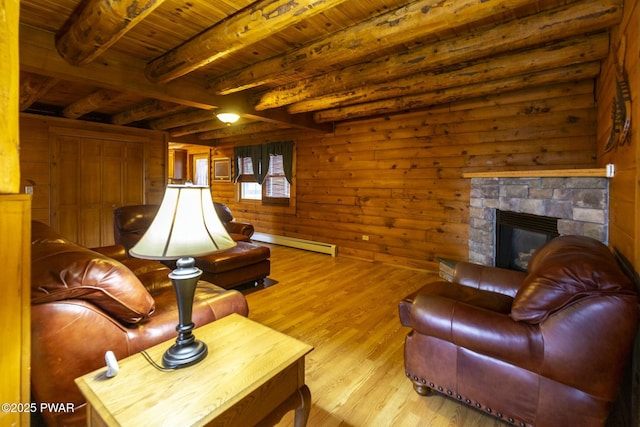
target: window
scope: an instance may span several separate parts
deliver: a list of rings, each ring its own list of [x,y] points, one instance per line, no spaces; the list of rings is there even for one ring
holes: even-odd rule
[[[240,175],[238,181],[240,184],[240,196],[241,200],[261,200],[263,205],[275,205],[288,206],[290,197],[290,185],[285,176],[283,165],[283,155],[271,155],[269,159],[269,168],[262,185],[258,184],[253,173],[252,159],[247,157],[239,159],[239,163]]]
[[[240,201],[260,201],[263,206],[289,206],[291,197],[291,187],[293,172],[293,141],[277,142],[259,145],[234,147],[234,156],[236,164],[235,182],[239,183]]]

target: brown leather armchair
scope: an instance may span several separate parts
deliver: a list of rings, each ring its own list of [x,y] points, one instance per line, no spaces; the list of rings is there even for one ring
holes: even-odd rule
[[[617,396],[623,373],[627,365],[638,322],[638,306],[635,285],[624,273],[607,247],[593,239],[575,236],[563,236],[550,241],[533,255],[528,268],[529,274],[461,262],[456,266],[453,283],[440,281],[428,284],[399,304],[401,324],[413,328],[405,340],[405,371],[417,392],[424,395],[436,391],[506,421],[523,426],[603,426]]]
[[[43,412],[42,416],[49,426],[62,425],[85,425],[85,400],[74,382],[75,378],[105,366],[105,352],[112,350],[118,360],[162,342],[175,339],[178,314],[174,290],[168,275],[170,269],[158,262],[128,257],[124,247],[119,245],[91,250],[72,243],[41,222],[32,222],[31,343],[31,390],[38,407],[43,403],[73,404],[74,412]],[[247,301],[239,291],[226,290],[201,280],[196,290],[192,316],[196,328],[232,313],[248,314]]]
[[[114,235],[115,243],[123,245],[127,251],[136,243],[148,228],[156,215],[159,205],[129,205],[116,208],[114,211]],[[236,221],[227,206],[221,203],[214,202],[214,206],[222,223],[231,237],[236,241],[249,241],[254,232],[254,228],[252,224]]]

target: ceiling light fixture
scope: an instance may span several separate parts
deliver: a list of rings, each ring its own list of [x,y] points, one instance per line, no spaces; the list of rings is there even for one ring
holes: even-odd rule
[[[222,122],[228,125],[230,125],[236,122],[240,117],[238,114],[229,112],[223,112],[219,113],[216,113],[216,117]]]

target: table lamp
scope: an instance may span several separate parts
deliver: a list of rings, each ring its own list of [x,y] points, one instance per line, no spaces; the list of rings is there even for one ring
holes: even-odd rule
[[[151,225],[135,246],[130,249],[130,253],[133,257],[155,260],[176,260],[176,267],[169,275],[175,289],[179,314],[179,320],[177,328],[178,335],[175,343],[163,354],[163,365],[168,368],[181,368],[197,363],[207,355],[207,345],[196,339],[192,332],[195,325],[192,321],[192,312],[195,289],[202,272],[195,264],[194,258],[229,249],[236,245],[217,216],[208,186],[195,186],[188,183],[184,185],[168,185],[160,207]]]

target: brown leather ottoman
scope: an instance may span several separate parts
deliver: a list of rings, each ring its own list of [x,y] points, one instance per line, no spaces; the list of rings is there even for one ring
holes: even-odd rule
[[[226,289],[229,289],[249,282],[256,281],[259,285],[270,272],[270,252],[269,248],[248,242],[239,241],[235,247],[226,251],[196,258],[196,266],[204,272],[201,279],[210,282]]]

